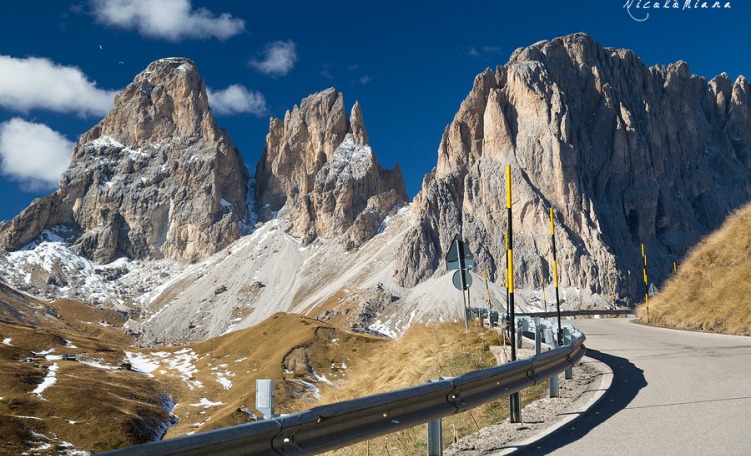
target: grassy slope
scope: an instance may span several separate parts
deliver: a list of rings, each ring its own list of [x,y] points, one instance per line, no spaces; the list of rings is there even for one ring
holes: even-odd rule
[[[54,349],[53,355],[75,354],[81,359],[95,360],[104,364],[118,366],[123,359],[125,343],[128,339],[118,328],[101,326],[100,321],[112,322],[116,316],[108,311],[99,311],[74,301],[61,301],[49,305],[0,286],[0,299],[6,308],[16,309],[0,320],[0,340],[9,341],[0,345],[0,430],[3,436],[0,442],[0,454],[16,454],[49,445],[33,454],[56,454],[70,443],[74,448],[97,452],[151,440],[155,437],[144,424],[156,425],[169,418],[162,405],[167,393],[155,380],[134,372],[101,369],[73,361],[47,360],[31,363],[24,361],[33,352]],[[56,382],[39,395],[32,393],[56,364]],[[81,321],[74,318],[80,311]]]
[[[268,377],[275,380],[276,413],[291,413],[321,404],[419,384],[440,376],[451,376],[496,364],[487,347],[499,343],[497,334],[477,327],[467,336],[463,324],[412,327],[403,338],[391,341],[345,332],[317,320],[281,313],[256,326],[193,345],[152,349],[133,349],[134,340],[117,328],[126,318],[116,312],[91,308],[77,301],[58,301],[51,305],[14,294],[0,286],[0,299],[8,305],[0,315],[0,340],[10,339],[10,345],[0,343],[0,431],[5,436],[0,446],[0,454],[17,454],[34,448],[47,439],[51,446],[38,454],[54,454],[68,442],[78,449],[96,452],[155,439],[145,431],[168,418],[162,406],[168,393],[177,404],[173,411],[180,421],[165,434],[168,438],[252,421],[245,411],[255,412],[255,379]],[[58,355],[72,354],[110,366],[118,366],[126,356],[125,351],[136,352],[159,364],[151,377],[137,372],[101,369],[72,361],[49,360],[32,363],[22,362],[31,352],[51,349]],[[508,415],[505,399],[447,420],[445,438],[467,434],[488,423],[500,421]],[[421,427],[373,441],[373,455],[394,450],[401,454],[425,453],[425,437]],[[41,397],[32,392],[56,363],[58,367],[56,383],[44,391]],[[543,393],[544,385],[534,393],[522,395],[526,402]],[[323,396],[318,400],[311,385],[319,388]],[[189,360],[180,368],[174,365],[181,358]],[[27,301],[13,305],[13,298]],[[222,378],[231,380],[231,386],[221,382]],[[23,309],[17,315],[11,307]],[[199,405],[203,399],[213,405]]]
[[[501,344],[498,333],[473,325],[469,334],[465,332],[464,322],[429,326],[415,324],[402,338],[389,342],[385,348],[358,359],[352,364],[346,383],[336,388],[329,387],[323,391],[322,403],[328,403],[425,383],[431,379],[454,376],[473,370],[496,365],[496,360],[488,350],[488,346]],[[423,425],[345,448],[331,453],[339,455],[360,454],[383,455],[423,455],[427,449],[425,425]],[[508,400],[504,398],[461,414],[443,419],[443,433],[444,447],[449,445],[453,440],[477,431],[484,426],[500,422],[508,417]],[[523,405],[547,394],[547,382],[526,390],[522,394]]]
[[[325,323],[300,316],[278,313],[259,325],[196,344],[139,351],[145,354],[182,352],[187,349],[193,353],[195,372],[188,379],[177,370],[167,368],[165,364],[151,373],[172,393],[173,398],[178,404],[172,412],[180,418],[178,424],[167,432],[167,438],[253,421],[241,408],[259,414],[255,409],[256,379],[273,379],[275,383],[275,404],[277,413],[289,413],[309,408],[313,400],[310,389],[304,386],[303,381],[316,385],[321,383],[309,372],[308,365],[318,374],[334,381],[341,379],[345,371],[340,368],[354,357],[367,354],[385,342],[370,336],[342,332]],[[287,370],[283,364],[284,356],[297,349],[301,363],[295,371]],[[222,405],[198,406],[202,398]],[[228,389],[218,380],[222,377],[231,380],[232,384]],[[197,381],[203,386],[195,386]]]
[[[751,335],[751,306],[747,303],[751,293],[751,205],[747,205],[729,218],[719,230],[706,238],[692,250],[678,270],[676,275],[667,282],[656,296],[649,302],[649,318],[651,324],[675,328],[743,335]],[[642,304],[637,310],[640,321],[647,323],[646,309]]]

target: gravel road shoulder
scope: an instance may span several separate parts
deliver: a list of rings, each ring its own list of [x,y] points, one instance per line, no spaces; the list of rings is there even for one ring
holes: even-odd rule
[[[507,421],[500,424],[487,427],[454,443],[443,452],[447,455],[474,456],[501,455],[513,453],[517,448],[530,445],[575,419],[587,410],[604,395],[612,381],[613,374],[611,369],[603,363],[585,356],[573,370],[573,379],[565,381],[563,374],[559,374],[559,398],[545,398],[527,405],[522,411],[522,423],[511,423]]]

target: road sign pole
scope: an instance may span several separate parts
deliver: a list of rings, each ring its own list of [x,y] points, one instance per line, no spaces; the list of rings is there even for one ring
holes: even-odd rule
[[[464,306],[465,322],[465,326],[468,331],[468,312],[469,288],[472,283],[472,278],[468,272],[469,268],[474,267],[474,257],[471,252],[465,251],[464,244],[458,233],[452,241],[450,249],[445,258],[447,270],[457,270],[452,277],[453,285],[462,292]],[[467,289],[467,295],[463,294]]]
[[[468,332],[469,331],[468,320],[468,316],[467,297],[465,294],[466,285],[464,276],[465,270],[464,246],[463,242],[457,240],[458,245],[457,246],[460,267],[459,272],[461,283],[461,290],[463,299],[464,307],[465,330]]]
[[[489,289],[488,280],[487,269],[484,269],[484,276],[486,288],[487,297],[488,301],[488,313],[489,311],[490,313],[491,305],[491,298]],[[488,314],[489,317],[489,313]]]

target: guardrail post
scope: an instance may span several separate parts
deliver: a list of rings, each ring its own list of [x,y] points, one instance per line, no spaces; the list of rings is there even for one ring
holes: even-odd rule
[[[565,327],[563,328],[564,338],[564,344],[569,346],[572,342],[572,337],[571,328],[569,327]],[[565,373],[564,378],[568,380],[572,379],[573,377],[573,369],[574,368],[570,367],[569,368],[565,370]]]
[[[438,418],[427,422],[427,456],[442,456],[442,418]],[[427,384],[435,381],[439,381],[445,379],[442,377],[436,380],[428,380]]]
[[[549,379],[549,397],[551,398],[555,398],[559,397],[559,381],[558,374],[555,375]],[[555,345],[555,342],[553,342],[553,345]],[[550,348],[550,346],[548,350],[552,349]]]
[[[546,327],[544,330],[544,339],[546,344],[551,344],[555,345],[555,341],[553,338],[553,332],[551,328]]]
[[[442,422],[441,418],[427,422],[427,427],[428,435],[427,442],[427,456],[442,456]]]
[[[516,330],[516,336],[517,348],[521,349],[522,347],[523,328],[519,325]]]
[[[542,326],[541,326],[539,317],[535,317],[535,351],[536,355],[541,353],[542,336]]]

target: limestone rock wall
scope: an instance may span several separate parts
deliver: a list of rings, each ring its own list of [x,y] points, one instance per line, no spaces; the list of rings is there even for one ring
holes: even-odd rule
[[[691,74],[686,63],[648,68],[629,50],[603,48],[586,34],[575,34],[517,50],[506,65],[477,75],[472,89],[444,134],[439,148],[437,166],[424,180],[413,209],[414,224],[397,259],[396,279],[407,287],[416,285],[443,268],[443,258],[455,233],[461,232],[476,257],[478,270],[487,268],[493,281],[505,281],[505,165],[512,166],[515,281],[517,287],[539,288],[541,272],[547,279],[553,274],[548,208],[553,207],[558,227],[556,237],[561,284],[608,296],[613,289],[619,298],[632,302],[644,298],[640,243],[645,243],[650,280],[658,284],[672,272],[672,267],[698,239],[719,226],[728,214],[751,197],[750,83],[742,76],[733,82],[724,74],[709,81]]]
[[[360,105],[355,102],[349,120],[346,114],[342,94],[333,89],[328,89],[306,98],[285,115],[284,120],[272,119],[263,154],[256,173],[256,203],[261,219],[269,219],[283,209],[290,215],[285,228],[288,233],[307,244],[319,237],[330,238],[339,237],[348,249],[357,248],[375,235],[383,220],[399,206],[407,203],[406,191],[399,166],[392,170],[384,170],[378,163],[369,145]]]

